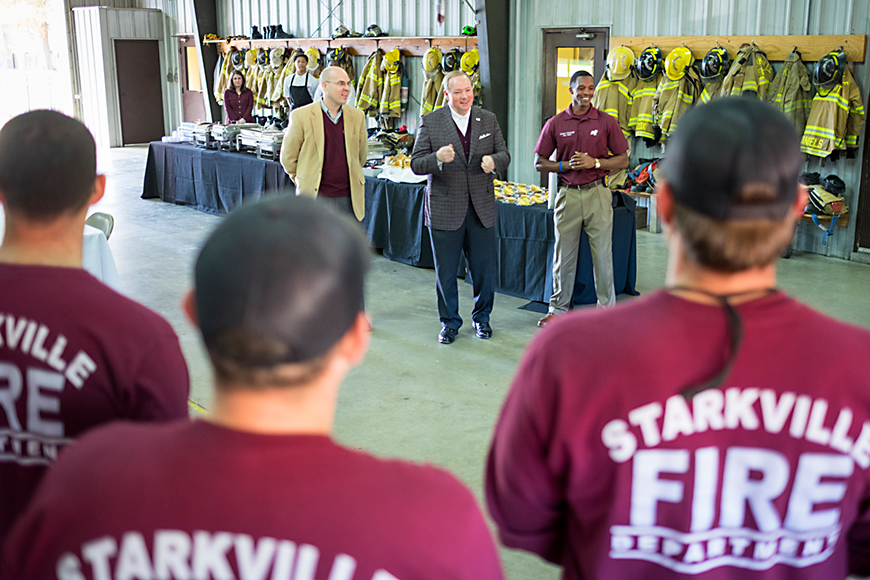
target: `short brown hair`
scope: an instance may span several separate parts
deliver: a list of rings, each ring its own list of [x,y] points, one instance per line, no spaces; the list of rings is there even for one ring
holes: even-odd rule
[[[786,217],[780,220],[763,219],[755,220],[725,221],[714,219],[675,203],[672,218],[672,225],[680,234],[684,250],[691,261],[706,268],[717,271],[731,273],[772,264],[792,242],[796,223],[794,216],[789,213]]]

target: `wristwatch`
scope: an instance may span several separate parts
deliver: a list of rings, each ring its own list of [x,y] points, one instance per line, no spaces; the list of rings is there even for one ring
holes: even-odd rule
[[[601,168],[601,164],[599,159],[596,159],[595,162],[595,166],[594,164],[595,169],[599,169]]]

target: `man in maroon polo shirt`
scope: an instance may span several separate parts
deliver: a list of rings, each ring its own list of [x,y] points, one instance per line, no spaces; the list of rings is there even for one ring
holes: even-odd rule
[[[330,203],[361,221],[365,213],[365,179],[362,168],[367,156],[367,136],[364,112],[347,104],[350,87],[350,80],[346,72],[338,67],[327,67],[321,75],[322,99],[292,111],[290,125],[284,137],[280,158],[282,165],[295,183],[297,194],[311,196]]]
[[[569,107],[546,122],[535,148],[535,167],[540,172],[558,172],[560,185],[555,202],[554,222],[555,228],[555,246],[553,262],[553,293],[550,300],[548,313],[538,321],[538,326],[544,326],[556,316],[567,311],[572,306],[580,238],[584,228],[589,239],[592,257],[598,306],[610,306],[615,304],[612,255],[612,194],[604,183],[604,175],[628,166],[628,144],[616,120],[591,106],[591,101],[594,91],[594,78],[587,71],[578,71],[572,76],[569,89],[573,98]],[[549,159],[554,150],[558,153],[555,162]]]

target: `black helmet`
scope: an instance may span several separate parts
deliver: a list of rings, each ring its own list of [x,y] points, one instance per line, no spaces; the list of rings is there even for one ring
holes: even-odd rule
[[[730,66],[730,58],[726,49],[720,46],[716,46],[709,50],[703,59],[700,64],[700,75],[704,81],[711,82],[727,74]]]
[[[442,58],[442,68],[445,73],[451,72],[459,69],[462,54],[460,50],[456,48],[454,48],[444,54]]]
[[[343,25],[339,25],[341,26],[337,27],[331,37],[333,39],[346,37],[350,37],[351,33],[349,29]]]
[[[846,189],[845,182],[839,177],[833,174],[832,174],[825,177],[824,182],[824,189],[828,192],[835,195],[842,196]]]
[[[841,48],[830,52],[821,58],[817,64],[813,74],[813,82],[819,87],[830,90],[842,82],[844,72],[847,61],[846,55]]]
[[[339,66],[344,63],[347,57],[347,49],[342,46],[338,46],[329,49],[327,53],[327,62],[328,66],[338,65]]]
[[[812,185],[816,185],[820,184],[820,173],[816,172],[804,172],[799,175],[799,182],[807,186]]]
[[[635,68],[641,80],[646,81],[651,79],[662,72],[663,64],[663,54],[660,48],[651,45],[643,50],[635,62]]]
[[[376,24],[371,24],[366,30],[364,34],[365,37],[381,37],[385,35],[381,28]]]
[[[257,56],[257,62],[261,67],[265,67],[269,65],[269,57],[268,50],[264,49],[260,50]]]

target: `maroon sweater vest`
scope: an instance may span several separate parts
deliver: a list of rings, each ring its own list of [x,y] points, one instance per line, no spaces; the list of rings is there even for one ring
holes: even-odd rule
[[[333,123],[325,112],[323,112],[324,138],[324,155],[320,186],[318,192],[318,196],[329,197],[345,197],[350,195],[350,181],[344,132],[344,115],[342,115],[337,123]]]
[[[454,125],[456,129],[457,133],[460,138],[464,151],[467,160],[470,152],[470,133],[471,125],[470,120],[468,126],[466,130],[466,134],[464,136],[459,128],[454,121]]]

